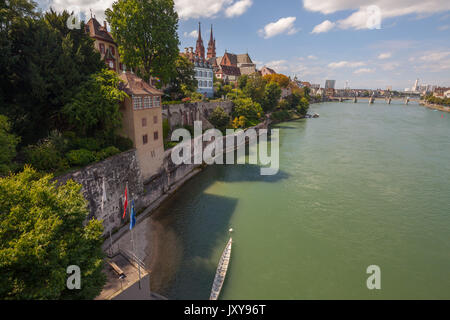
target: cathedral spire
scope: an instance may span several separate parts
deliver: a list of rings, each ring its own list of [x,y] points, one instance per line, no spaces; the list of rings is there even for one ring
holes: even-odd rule
[[[197,38],[196,48],[196,52],[195,52],[197,56],[202,58],[203,60],[205,57],[205,47],[204,49],[203,41],[201,35],[201,24],[199,21],[198,40]]]
[[[210,41],[209,39],[207,54],[207,57],[208,59],[217,57],[216,56],[216,51],[215,40],[213,34],[213,27],[211,23]]]

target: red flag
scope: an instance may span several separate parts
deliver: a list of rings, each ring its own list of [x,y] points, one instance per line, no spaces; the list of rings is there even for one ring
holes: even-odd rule
[[[126,214],[126,212],[128,204],[127,188],[126,186],[125,191],[125,197],[124,208],[123,219],[125,218]]]

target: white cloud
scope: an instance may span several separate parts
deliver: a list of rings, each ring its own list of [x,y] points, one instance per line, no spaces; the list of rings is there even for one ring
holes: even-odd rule
[[[393,55],[389,52],[385,52],[387,53],[381,53],[378,57],[378,59],[387,59],[391,57]]]
[[[184,37],[198,38],[198,31],[196,30],[191,31],[190,33],[186,32],[184,32]]]
[[[284,60],[275,60],[273,61],[268,62],[264,65],[266,66],[275,70],[275,71],[281,73],[279,72],[289,71],[288,61]]]
[[[444,31],[450,29],[450,25],[441,25],[443,26],[439,26],[437,29],[440,31]]]
[[[420,57],[420,60],[430,62],[435,62],[440,61],[449,56],[450,56],[450,51],[439,51],[435,52],[430,52]]]
[[[333,28],[334,28],[336,24],[335,23],[328,20],[326,20],[324,21],[318,25],[315,26],[311,33],[318,33],[327,32]]]
[[[353,68],[354,68],[366,65],[365,64],[364,62],[353,62],[345,61],[342,61],[338,62],[333,62],[328,64],[328,67],[333,69],[346,67]]]
[[[317,60],[318,58],[317,57],[313,55],[309,55],[307,58],[311,60]]]
[[[346,10],[354,10],[356,11],[346,18],[337,22],[338,26],[343,29],[363,29],[367,28],[367,22],[369,18],[366,10],[368,6],[374,5],[380,8],[382,18],[391,18],[411,14],[419,16],[427,15],[444,12],[450,9],[450,1],[446,0],[401,0],[397,1],[387,0],[303,0],[303,4],[305,9],[315,12],[319,12],[325,14],[329,14]]]
[[[296,17],[285,17],[287,18],[282,18],[275,22],[267,24],[263,29],[259,30],[259,34],[265,38],[266,39],[267,39],[280,34],[286,34],[290,35],[294,34],[299,31],[295,28],[294,23],[296,21]]]
[[[91,14],[91,9],[93,14],[96,18],[101,24],[105,19],[104,10],[111,7],[114,0],[92,0],[88,1],[84,0],[49,0],[48,2],[50,7],[51,7],[57,11],[61,11],[65,10],[84,13],[86,18],[89,19]]]
[[[204,17],[209,18],[213,17],[216,15],[229,5],[232,4],[232,0],[204,0],[200,1],[196,0],[175,0],[175,8],[178,14],[181,19],[200,18]]]
[[[352,73],[356,74],[367,73],[371,73],[375,71],[374,69],[366,68],[361,68],[356,70]]]
[[[242,15],[244,13],[252,6],[252,0],[241,0],[234,3],[226,9],[225,14],[229,18]]]

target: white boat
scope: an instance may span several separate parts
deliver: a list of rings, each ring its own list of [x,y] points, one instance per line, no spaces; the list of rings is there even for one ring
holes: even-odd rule
[[[232,239],[231,236],[223,252],[219,262],[214,280],[210,296],[210,300],[217,300],[218,298],[224,282],[230,260],[232,243]]]

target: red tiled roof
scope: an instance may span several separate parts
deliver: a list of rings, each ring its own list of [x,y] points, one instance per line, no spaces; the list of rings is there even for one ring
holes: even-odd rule
[[[163,92],[155,88],[134,74],[130,72],[125,72],[118,75],[123,82],[119,88],[124,91],[129,95],[150,95],[148,94],[155,95],[162,95]]]
[[[91,18],[86,24],[86,31],[88,31],[90,36],[94,38],[115,44],[115,43],[111,35],[104,26],[101,26],[99,22],[94,18]]]

